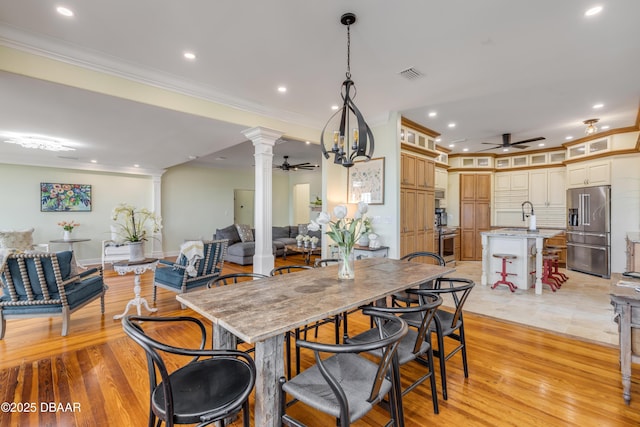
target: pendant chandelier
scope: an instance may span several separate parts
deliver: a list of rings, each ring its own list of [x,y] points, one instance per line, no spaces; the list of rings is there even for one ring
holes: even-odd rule
[[[583,123],[587,126],[585,130],[585,134],[587,135],[591,135],[597,132],[598,130],[597,126],[595,124],[600,120],[598,119],[588,119],[590,120],[585,120]]]
[[[325,158],[329,159],[330,153],[334,153],[334,163],[339,164],[347,168],[353,166],[355,158],[364,157],[366,161],[371,160],[374,149],[374,138],[371,130],[353,101],[357,92],[354,83],[351,79],[350,64],[350,25],[356,22],[356,16],[352,13],[345,13],[340,20],[342,24],[347,26],[347,63],[346,80],[342,83],[341,94],[343,101],[342,108],[335,112],[323,128],[320,140],[322,152]],[[332,147],[329,153],[325,147],[325,134],[332,143]],[[336,117],[340,117],[339,123]]]

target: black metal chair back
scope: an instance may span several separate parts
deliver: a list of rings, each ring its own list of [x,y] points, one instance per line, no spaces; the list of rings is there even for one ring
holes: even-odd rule
[[[281,420],[287,425],[303,425],[286,413],[286,393],[295,399],[336,418],[339,426],[346,427],[363,416],[389,394],[390,410],[395,425],[403,425],[402,400],[400,396],[400,380],[397,374],[397,366],[392,367],[396,362],[396,353],[399,343],[408,332],[408,326],[402,319],[392,314],[363,309],[363,313],[372,317],[380,333],[371,341],[355,344],[329,344],[299,340],[296,346],[309,349],[314,352],[316,364],[287,381],[283,377],[280,381],[281,401]],[[377,363],[358,355],[363,353],[378,351],[381,355]],[[353,413],[352,408],[360,408]]]
[[[234,273],[221,276],[208,283],[207,286],[209,288],[229,285],[232,284],[236,284],[240,282],[269,277],[269,276],[262,274],[258,273],[246,272],[241,273]]]
[[[145,350],[150,384],[150,402],[149,427],[155,426],[156,417],[168,426],[197,423],[200,427],[222,420],[243,411],[243,426],[249,427],[250,416],[248,400],[255,384],[256,370],[254,362],[247,353],[235,350],[204,350],[207,339],[205,327],[198,319],[190,317],[155,317],[127,316],[121,319],[125,333]],[[193,324],[200,330],[200,345],[194,349],[175,347],[146,334],[140,322],[150,325],[154,323]],[[172,355],[191,356],[190,362],[171,373],[165,361]]]
[[[288,265],[284,266],[276,267],[270,271],[270,276],[274,276],[280,274],[285,274],[298,272],[300,270],[306,270],[314,268],[312,266],[304,265]]]
[[[315,268],[322,267],[326,267],[326,266],[339,263],[339,259],[333,258],[326,258],[324,259],[319,259],[315,260],[314,265]]]

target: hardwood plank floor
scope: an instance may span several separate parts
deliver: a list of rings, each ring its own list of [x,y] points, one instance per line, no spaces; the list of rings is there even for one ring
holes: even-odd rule
[[[459,354],[447,363],[449,400],[443,401],[439,390],[440,415],[433,415],[429,385],[424,384],[404,397],[406,426],[445,425],[488,426],[610,426],[640,425],[640,384],[633,380],[631,406],[626,406],[623,401],[617,348],[611,347],[468,313],[466,317],[470,377],[465,380]],[[0,342],[0,402],[12,403],[16,412],[0,411],[0,426],[83,426],[106,425],[135,426],[146,425],[148,414],[148,381],[143,351],[123,333],[120,322],[113,319],[133,296],[133,275],[119,276],[108,270],[104,274],[110,288],[107,294],[105,315],[101,316],[98,301],[72,314],[69,337],[60,337],[61,321],[58,317],[7,321],[7,335]],[[181,310],[174,293],[159,289],[157,306],[159,315],[195,315],[189,310]],[[289,409],[311,426],[332,426],[334,421],[298,404]],[[185,345],[193,334],[173,326],[158,328],[164,337],[172,337],[178,344]],[[360,426],[379,426],[386,422],[387,414],[381,407],[356,424]],[[354,333],[369,326],[362,316],[352,315],[349,319],[350,332]],[[142,278],[142,295],[151,301],[152,273],[145,273]],[[420,375],[421,367],[412,365],[402,368],[403,383]],[[332,325],[321,327],[319,339],[331,341],[333,334]],[[225,273],[250,269],[229,263],[225,265]],[[312,355],[304,352],[301,359],[303,367],[312,363]],[[298,263],[302,260],[289,256],[287,262],[277,259],[277,265]],[[172,365],[177,366],[181,361],[172,360]]]

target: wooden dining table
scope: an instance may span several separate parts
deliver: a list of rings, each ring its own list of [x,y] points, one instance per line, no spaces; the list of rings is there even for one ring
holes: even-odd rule
[[[393,293],[409,288],[416,287],[423,283],[453,272],[454,268],[382,258],[370,258],[355,261],[355,280],[339,280],[336,265],[266,278],[222,287],[181,294],[177,296],[178,301],[213,322],[213,348],[235,348],[237,337],[255,345],[255,362],[257,371],[254,415],[256,427],[280,426],[278,382],[284,375],[284,342],[286,332],[385,298]]]

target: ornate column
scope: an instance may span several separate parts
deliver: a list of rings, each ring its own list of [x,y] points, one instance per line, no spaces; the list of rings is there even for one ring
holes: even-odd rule
[[[255,161],[255,208],[254,212],[255,242],[255,252],[253,260],[253,271],[257,273],[268,274],[274,266],[274,258],[272,246],[272,181],[273,147],[276,141],[282,136],[282,132],[260,127],[255,127],[241,132],[252,141],[255,149],[254,153]]]
[[[162,215],[161,185],[161,178],[162,174],[152,174],[153,192],[152,200],[153,204],[152,211],[159,215]],[[151,243],[151,247],[152,257],[157,258],[164,258],[163,247],[163,233],[161,229],[160,232],[153,234],[153,238],[149,239],[148,243]]]

